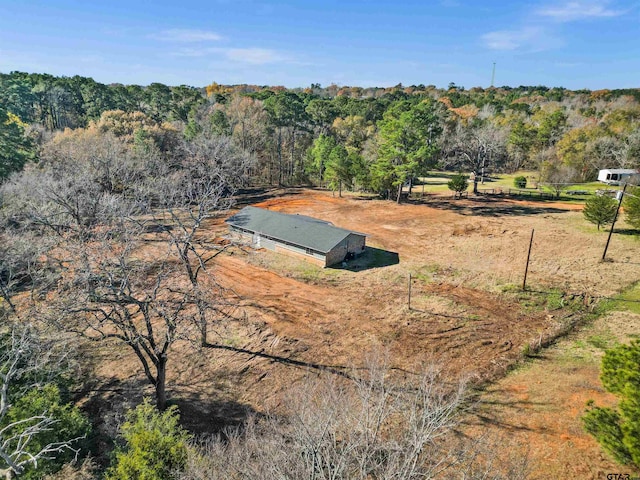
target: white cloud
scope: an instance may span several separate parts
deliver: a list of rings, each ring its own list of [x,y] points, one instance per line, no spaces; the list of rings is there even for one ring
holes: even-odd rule
[[[552,19],[559,22],[568,22],[585,19],[594,18],[605,18],[614,17],[622,15],[625,11],[610,9],[608,6],[610,2],[606,0],[594,1],[587,1],[580,0],[576,1],[571,1],[556,5],[552,5],[540,8],[536,12],[538,15]]]
[[[202,57],[210,55],[210,54],[219,50],[218,48],[184,48],[170,52],[169,51],[169,55],[177,57]]]
[[[261,48],[230,48],[228,49],[224,49],[224,53],[227,58],[233,61],[255,65],[260,65],[276,63],[290,62],[291,59],[284,55],[274,50]]]
[[[172,52],[171,55],[178,57],[194,57],[221,56],[235,63],[240,63],[252,65],[261,65],[281,63],[294,64],[301,64],[296,61],[292,57],[283,53],[272,49],[258,48],[233,48],[207,47],[205,48],[185,48]]]
[[[220,41],[223,37],[215,32],[200,30],[188,29],[168,29],[155,34],[149,36],[151,38],[162,41],[188,43],[197,42]]]
[[[481,38],[484,44],[489,48],[495,50],[511,51],[518,50],[525,50],[530,52],[547,50],[558,46],[562,43],[545,29],[538,27],[525,27],[519,30],[509,30],[495,31],[484,34]]]

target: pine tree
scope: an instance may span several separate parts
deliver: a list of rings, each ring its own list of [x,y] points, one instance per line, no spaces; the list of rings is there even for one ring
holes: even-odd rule
[[[583,424],[587,432],[594,436],[606,451],[610,453],[617,461],[623,464],[630,464],[640,467],[640,341],[636,340],[629,345],[622,345],[607,351],[603,358],[601,378],[605,388],[620,397],[620,401],[616,409],[603,407],[592,407],[583,418]]]
[[[600,230],[600,226],[612,223],[617,207],[617,201],[611,197],[595,195],[588,199],[585,203],[583,214],[586,220],[597,225],[598,230]]]
[[[448,188],[455,193],[456,196],[461,196],[462,192],[466,191],[468,187],[468,176],[460,174],[457,174],[452,177],[447,184]]]

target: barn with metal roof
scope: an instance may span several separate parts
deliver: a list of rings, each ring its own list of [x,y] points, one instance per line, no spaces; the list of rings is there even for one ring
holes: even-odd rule
[[[307,216],[295,214],[287,214],[249,206],[241,210],[226,221],[231,231],[237,233],[257,247],[300,256],[321,266],[330,266],[352,258],[364,252],[366,235],[356,232],[336,227],[329,222]]]

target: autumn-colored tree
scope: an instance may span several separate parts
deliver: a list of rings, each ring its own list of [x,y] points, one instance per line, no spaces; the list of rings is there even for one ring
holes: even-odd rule
[[[15,115],[6,111],[0,104],[0,182],[11,173],[20,170],[28,160],[33,159],[35,155],[34,148],[31,140],[25,134],[25,129],[26,125]]]
[[[350,116],[337,118],[333,121],[332,130],[340,140],[347,148],[351,148],[357,151],[361,150],[366,140],[374,135],[375,131],[374,126],[366,121],[363,116],[357,115],[348,115]]]
[[[535,146],[539,150],[554,145],[560,139],[566,128],[567,114],[560,108],[554,109],[540,109],[532,116],[532,121],[536,128]]]
[[[604,131],[600,127],[588,125],[588,126],[573,129],[569,131],[557,142],[556,149],[558,157],[562,164],[575,170],[578,175],[578,179],[583,182],[585,181],[594,180],[599,168],[605,168],[607,164],[606,160],[602,160],[597,157],[592,146],[595,139],[604,135]]]
[[[100,119],[91,125],[92,128],[96,128],[99,132],[104,133],[109,132],[129,144],[134,144],[143,150],[153,149],[156,148],[161,152],[166,152],[174,149],[177,145],[179,136],[177,130],[172,126],[168,124],[161,124],[143,113],[138,111],[134,112],[125,112],[121,110],[105,111],[101,116]]]

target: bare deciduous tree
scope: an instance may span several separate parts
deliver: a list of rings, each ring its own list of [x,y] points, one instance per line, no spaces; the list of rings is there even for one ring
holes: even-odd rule
[[[224,290],[207,270],[207,264],[224,250],[224,246],[214,244],[206,235],[201,234],[204,222],[216,216],[224,215],[233,202],[232,196],[246,181],[253,158],[233,145],[228,138],[202,135],[183,147],[182,169],[164,176],[155,176],[149,186],[158,202],[158,208],[153,209],[145,218],[145,222],[153,222],[160,235],[173,249],[189,281],[191,297],[198,310],[197,321],[202,347],[207,345],[207,329],[211,321],[210,314],[224,318],[235,307],[227,301]],[[208,276],[207,292],[202,289],[200,276],[204,271]],[[211,295],[212,286],[219,294]]]
[[[173,262],[165,248],[161,249],[152,260],[140,258],[141,237],[138,224],[123,223],[119,229],[109,229],[100,240],[66,245],[68,256],[72,258],[54,299],[47,305],[45,315],[48,321],[64,331],[74,333],[92,341],[101,342],[112,340],[131,349],[140,362],[148,382],[154,386],[158,408],[164,409],[166,404],[166,375],[169,352],[175,342],[191,337],[189,332],[193,325],[190,296],[184,293]]]
[[[22,327],[13,326],[0,347],[0,423],[5,424],[0,430],[0,455],[5,467],[0,469],[0,474],[9,479],[21,474],[29,464],[37,467],[39,462],[53,458],[65,451],[71,451],[77,456],[79,450],[73,446],[83,437],[62,440],[39,445],[37,439],[40,434],[53,430],[58,422],[45,411],[40,414],[5,423],[12,406],[9,396],[9,391],[18,382],[38,372],[46,371],[45,365],[50,360],[49,352],[39,344],[30,326]],[[30,389],[37,385],[29,385]],[[34,444],[39,446],[34,449]]]
[[[223,249],[201,234],[203,223],[215,215],[226,211],[237,188],[243,186],[252,162],[250,155],[235,147],[229,138],[203,134],[183,144],[170,163],[151,151],[131,157],[113,137],[103,139],[84,134],[63,139],[41,168],[33,168],[3,185],[1,192],[8,221],[27,230],[55,237],[56,247],[45,254],[47,258],[56,261],[61,278],[53,301],[44,306],[45,317],[64,331],[75,333],[95,341],[116,340],[134,351],[148,380],[155,387],[158,406],[163,409],[166,402],[166,372],[169,350],[178,339],[194,340],[198,331],[201,345],[207,345],[208,324],[227,316],[235,308],[224,299],[224,291],[207,271],[207,263]],[[201,286],[201,272],[207,272],[207,288],[214,284],[214,295]],[[9,286],[3,275],[2,287],[5,291]]]
[[[521,464],[515,466],[499,464],[485,448],[487,443],[454,435],[454,430],[460,423],[465,397],[465,383],[451,384],[445,381],[438,368],[430,367],[412,381],[392,381],[390,369],[374,364],[350,379],[326,377],[308,381],[289,394],[285,416],[262,419],[251,418],[241,429],[227,432],[224,438],[214,438],[201,447],[199,454],[192,455],[182,480],[201,480],[224,477],[260,479],[282,478],[287,479],[412,479],[454,476],[458,478],[519,478],[523,477]]]
[[[53,270],[49,268],[43,255],[50,247],[51,243],[50,239],[29,231],[15,231],[0,218],[0,320],[4,320],[6,316],[20,317],[14,301],[14,295],[22,290],[43,288],[55,278]]]
[[[541,179],[545,185],[554,191],[556,198],[560,196],[561,192],[571,186],[580,181],[579,174],[573,167],[559,164],[555,162],[543,162],[541,166]]]
[[[506,159],[507,132],[503,129],[486,121],[480,125],[469,127],[465,127],[462,123],[458,123],[454,132],[445,136],[444,154],[442,160],[443,166],[473,173],[473,193],[477,194],[479,181],[484,183],[485,172],[502,168]]]

